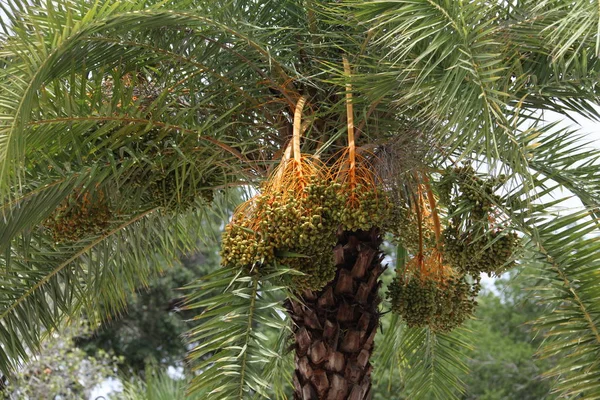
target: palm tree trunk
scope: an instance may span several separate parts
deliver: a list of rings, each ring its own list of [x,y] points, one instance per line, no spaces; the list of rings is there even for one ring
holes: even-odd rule
[[[295,338],[295,372],[293,377],[295,394],[294,400],[363,400],[371,398],[371,375],[372,367],[369,360],[372,353],[374,340],[379,323],[378,306],[380,302],[378,291],[380,285],[379,277],[385,269],[380,265],[383,257],[379,248],[381,241],[379,230],[374,228],[369,231],[340,232],[334,252],[337,269],[336,278],[319,292],[304,291],[299,301],[288,300],[286,306],[292,319]]]

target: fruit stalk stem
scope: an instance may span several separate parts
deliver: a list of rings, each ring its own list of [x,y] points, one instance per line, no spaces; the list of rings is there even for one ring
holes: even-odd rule
[[[436,205],[436,201],[428,178],[426,174],[423,174],[423,179],[427,192],[427,196],[430,207],[431,207],[432,217],[434,225],[434,231],[436,238],[436,243],[439,245],[441,238],[441,226],[439,216],[437,212]]]
[[[306,96],[302,96],[298,101],[296,105],[294,116],[293,131],[293,143],[294,159],[296,166],[296,168],[299,179],[302,179],[301,153],[300,148],[301,122],[302,115],[302,111],[306,101]]]
[[[417,258],[419,266],[420,276],[422,280],[426,273],[424,266],[423,259],[423,229],[422,225],[421,202],[422,195],[421,192],[420,187],[418,187],[418,199],[416,198],[414,199],[415,207],[415,211],[417,215],[419,245],[419,247]]]
[[[351,188],[354,188],[356,184],[356,163],[355,146],[354,123],[353,113],[352,94],[352,86],[349,80],[346,84],[346,101],[347,117],[348,139],[349,159],[350,167],[349,165],[350,182]],[[351,77],[351,69],[347,58],[345,55],[343,58],[344,72],[348,79]]]

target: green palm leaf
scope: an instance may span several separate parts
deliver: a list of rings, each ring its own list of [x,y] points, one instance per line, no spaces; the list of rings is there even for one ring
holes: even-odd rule
[[[188,308],[204,310],[195,319],[203,322],[196,328],[192,329],[189,335],[190,342],[196,343],[190,355],[198,374],[190,386],[191,393],[200,393],[209,399],[242,399],[257,395],[268,398],[267,389],[270,385],[263,373],[263,368],[271,359],[279,359],[280,355],[268,347],[269,342],[262,330],[257,329],[258,324],[277,331],[286,330],[287,323],[282,319],[283,308],[277,301],[277,293],[282,288],[266,284],[255,274],[249,275],[233,269],[223,269],[203,278],[200,282],[190,285],[188,289],[193,291],[189,298]]]

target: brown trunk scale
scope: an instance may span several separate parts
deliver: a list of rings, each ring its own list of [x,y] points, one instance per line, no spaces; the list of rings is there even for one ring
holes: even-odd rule
[[[338,235],[338,243],[333,251],[337,267],[336,278],[318,292],[304,291],[299,301],[287,300],[286,305],[293,322],[293,331],[295,338],[295,370],[293,378],[295,400],[366,400],[371,398],[371,375],[372,367],[369,360],[373,350],[374,339],[379,325],[379,316],[378,306],[381,300],[378,294],[380,285],[379,278],[385,269],[381,264],[383,256],[379,248],[382,241],[378,229],[374,228],[369,231],[343,232]]]

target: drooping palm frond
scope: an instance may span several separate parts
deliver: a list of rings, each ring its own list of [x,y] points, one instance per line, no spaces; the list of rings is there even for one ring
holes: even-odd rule
[[[576,113],[595,120],[599,118],[598,111],[595,106],[598,102],[598,92],[594,83],[599,67],[599,60],[592,48],[594,44],[590,41],[585,41],[578,45],[563,48],[559,57],[554,46],[557,40],[565,42],[573,39],[574,35],[565,31],[557,33],[556,22],[565,15],[548,9],[554,7],[568,7],[572,2],[557,1],[550,8],[547,2],[526,1],[515,4],[508,2],[501,25],[499,41],[508,39],[507,54],[510,58],[510,73],[518,84],[514,86],[515,107],[521,109],[535,118],[539,110],[551,110],[573,119],[570,113]]]
[[[7,177],[22,168],[21,162],[32,148],[41,148],[56,137],[50,132],[62,132],[69,139],[80,137],[83,132],[103,126],[97,133],[109,134],[106,140],[130,138],[153,129],[197,136],[199,142],[218,149],[246,163],[235,172],[243,177],[244,169],[260,172],[264,162],[271,158],[269,152],[276,151],[287,138],[286,132],[278,132],[286,123],[281,114],[295,102],[296,89],[287,86],[291,79],[286,70],[268,50],[269,45],[258,43],[263,37],[278,34],[275,28],[258,28],[242,24],[228,26],[199,12],[161,9],[132,2],[125,6],[108,2],[100,10],[93,6],[88,10],[77,2],[68,2],[52,11],[53,19],[39,18],[35,12],[46,13],[45,3],[32,4],[28,12],[9,13],[12,34],[4,41],[2,80],[7,97],[2,108],[2,168],[3,182],[15,182]],[[217,130],[207,129],[208,121],[218,121]],[[66,9],[79,9],[82,15],[70,15]],[[272,90],[281,93],[280,98],[273,102]],[[110,131],[117,124],[128,127]],[[125,78],[134,84],[123,83]],[[292,52],[285,57],[296,57]]]
[[[514,146],[511,138],[514,125],[509,106],[513,99],[514,84],[510,81],[510,64],[506,61],[505,44],[498,40],[499,26],[494,17],[499,7],[489,3],[473,2],[424,1],[400,1],[349,2],[357,7],[357,18],[373,27],[374,45],[387,56],[381,62],[390,64],[384,77],[380,82],[381,94],[389,92],[403,114],[410,115],[420,123],[440,129],[439,133],[444,135],[442,141],[451,151],[458,150],[463,155],[468,155],[476,148],[486,154],[491,162],[501,151],[506,152]]]
[[[523,147],[526,151],[532,174],[515,183],[507,195],[506,202],[510,209],[505,210],[510,216],[515,227],[522,232],[526,251],[518,262],[537,267],[541,283],[534,289],[542,302],[548,305],[551,311],[536,321],[535,327],[546,337],[539,351],[542,357],[555,357],[557,364],[546,375],[553,378],[555,392],[565,396],[581,395],[585,398],[596,398],[600,392],[598,386],[599,365],[596,360],[600,352],[599,320],[600,291],[598,292],[600,259],[600,233],[597,214],[599,186],[595,177],[600,173],[599,150],[587,148],[581,137],[576,137],[568,131],[558,131],[551,126],[549,132],[540,131],[530,135]]]
[[[288,331],[287,324],[283,317],[284,310],[277,295],[282,288],[268,284],[268,278],[260,278],[256,273],[248,274],[233,268],[224,268],[187,287],[191,291],[186,308],[203,310],[195,319],[202,322],[189,332],[189,341],[195,345],[189,356],[197,373],[190,386],[190,393],[201,394],[208,399],[245,399],[253,396],[269,398],[268,390],[270,383],[263,374],[263,369],[268,362],[274,359],[280,359],[281,355],[268,347],[269,341],[264,332],[265,328],[275,330],[275,332]]]
[[[407,394],[407,398],[422,399],[459,399],[461,394],[464,390],[464,385],[457,376],[468,371],[463,354],[470,348],[462,328],[447,334],[435,333],[428,329],[412,328],[403,333],[401,346],[407,365],[405,370],[407,383],[410,390]]]
[[[551,312],[539,318],[534,326],[545,338],[540,348],[540,357],[553,357],[557,360],[555,368],[545,372],[546,376],[553,378],[554,390],[564,396],[580,395],[586,398],[596,398],[600,392],[598,384],[599,367],[597,361],[600,351],[600,311],[598,307],[600,299],[598,270],[600,266],[600,250],[597,219],[589,209],[549,213],[547,209],[549,205],[557,207],[566,206],[565,199],[559,199],[554,202],[533,206],[533,212],[520,222],[523,231],[527,232],[527,242],[526,247],[529,251],[531,262],[524,260],[529,265],[537,265],[540,282],[534,289],[539,299],[550,308]]]
[[[598,236],[597,221],[579,222],[590,214],[586,211],[563,215],[539,225],[539,240],[532,240],[537,248],[538,258],[541,267],[540,276],[544,278],[536,288],[536,292],[545,303],[552,306],[552,313],[541,317],[534,326],[545,338],[540,350],[540,357],[553,357],[558,360],[555,367],[543,374],[555,379],[555,391],[564,397],[578,396],[591,399],[600,397],[600,366],[597,361],[600,356],[600,278],[598,271],[600,264],[600,236]]]
[[[552,135],[533,137],[528,142],[528,146],[534,147],[529,166],[532,170],[538,172],[551,179],[565,189],[574,194],[596,219],[600,218],[600,181],[598,175],[600,160],[600,151],[592,146],[594,141],[567,129],[555,131]]]
[[[272,335],[270,339],[270,343],[266,344],[267,348],[272,349],[276,355],[272,355],[264,367],[263,372],[264,379],[269,383],[269,390],[271,394],[269,398],[277,400],[287,400],[291,398],[293,385],[292,376],[294,368],[294,360],[293,353],[290,348],[291,344],[291,337],[292,333],[290,329],[282,329],[277,333]],[[255,397],[260,399],[260,394]]]
[[[200,209],[187,215],[162,214],[158,208],[151,208],[128,215],[118,215],[106,231],[77,242],[56,243],[48,233],[40,234],[39,220],[33,227],[20,225],[35,217],[19,212],[8,212],[4,220],[8,232],[21,229],[20,233],[12,237],[0,259],[2,266],[0,300],[0,341],[8,345],[2,347],[0,354],[0,369],[6,374],[22,361],[27,360],[38,347],[45,333],[53,330],[67,318],[84,312],[88,319],[99,322],[122,311],[125,304],[126,294],[146,284],[149,278],[174,262],[181,253],[197,249],[209,228],[211,215]],[[39,196],[25,198],[24,202],[38,200],[42,211],[56,191],[52,189],[46,198]],[[25,209],[35,213],[36,208]]]

